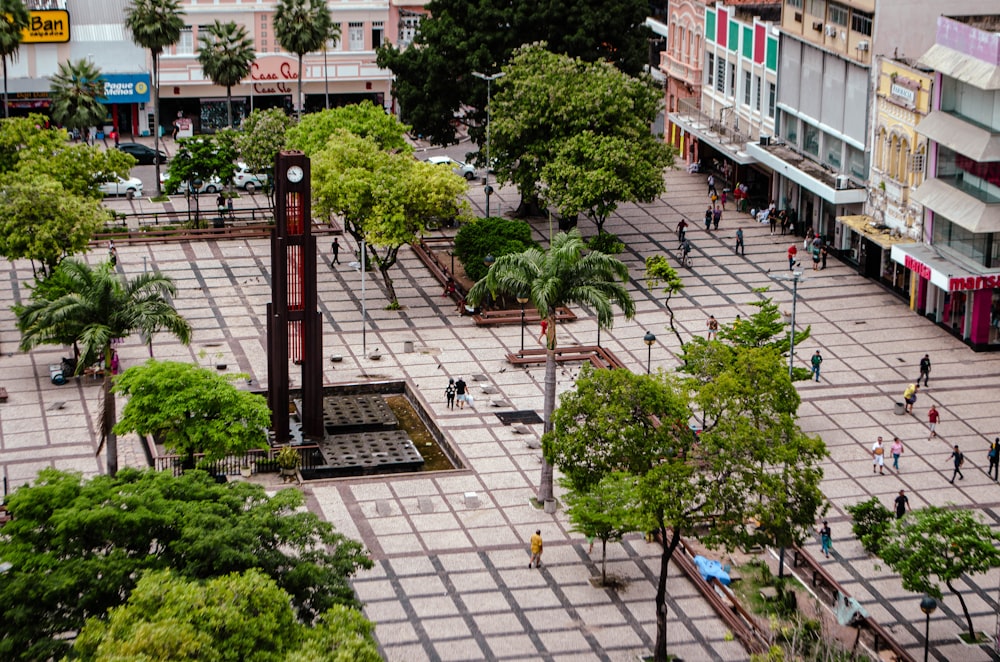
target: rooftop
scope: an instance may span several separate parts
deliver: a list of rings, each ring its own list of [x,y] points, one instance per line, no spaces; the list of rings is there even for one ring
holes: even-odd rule
[[[1000,14],[979,15],[953,16],[946,16],[950,19],[980,30],[988,32],[996,32],[1000,33]]]

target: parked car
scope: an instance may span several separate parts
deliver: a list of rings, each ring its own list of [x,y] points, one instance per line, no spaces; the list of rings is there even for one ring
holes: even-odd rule
[[[160,163],[165,163],[167,160],[167,156],[164,152],[155,150],[145,145],[138,143],[119,143],[118,149],[133,156],[139,165],[152,165],[156,163],[157,157]]]
[[[427,162],[437,165],[449,165],[455,173],[463,177],[467,180],[472,180],[476,175],[476,169],[473,165],[461,162],[446,156],[432,156],[427,158]]]
[[[161,185],[167,194],[180,193],[207,193],[211,194],[222,190],[223,186],[221,180],[214,176],[207,181],[203,181],[197,191],[185,181],[180,182],[176,190],[167,190],[166,184],[169,178],[168,172],[163,172],[160,176]]]
[[[112,175],[113,179],[104,182],[99,185],[99,189],[104,196],[120,195],[124,195],[131,199],[136,196],[142,196],[143,184],[141,180],[135,177],[130,177],[126,179],[116,175]]]
[[[235,186],[242,189],[251,194],[257,190],[264,188],[268,181],[268,175],[264,173],[251,173],[248,168],[247,164],[238,161],[237,166],[237,170],[233,178],[233,182]]]

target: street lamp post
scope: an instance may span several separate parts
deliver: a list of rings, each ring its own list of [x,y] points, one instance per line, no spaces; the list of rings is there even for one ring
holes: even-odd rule
[[[526,293],[521,293],[517,296],[517,300],[521,308],[521,344],[519,357],[523,356],[524,348],[525,317],[525,304],[530,300]]]
[[[491,142],[490,138],[491,112],[491,82],[505,76],[504,72],[498,72],[492,75],[488,75],[478,72],[472,72],[472,75],[487,82],[487,90],[488,94],[487,107],[486,142],[486,166],[484,180],[484,189],[486,197],[485,212],[486,217],[490,217],[490,198],[492,193],[492,189],[489,184],[489,176],[491,164],[490,155],[490,146]]]
[[[920,603],[920,608],[925,615],[925,635],[924,658],[924,662],[928,662],[929,652],[929,622],[931,614],[934,612],[937,606],[937,601],[930,596],[925,596]]]
[[[647,346],[647,375],[651,374],[651,350],[653,345],[656,341],[656,338],[654,334],[648,331],[647,331],[643,338],[643,340]]]
[[[787,281],[792,281],[793,285],[793,293],[792,310],[790,324],[789,379],[793,380],[794,350],[795,339],[794,335],[798,284],[805,281],[802,271],[793,271],[790,275],[782,274],[771,274],[772,279]]]

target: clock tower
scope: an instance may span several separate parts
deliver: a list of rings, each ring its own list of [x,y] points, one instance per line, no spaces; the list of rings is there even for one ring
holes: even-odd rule
[[[275,224],[271,234],[271,266],[272,300],[267,306],[268,378],[268,399],[272,414],[272,426],[277,444],[284,444],[289,442],[289,361],[301,367],[302,405],[301,414],[303,438],[320,439],[324,436],[322,404],[322,339],[320,318],[317,308],[317,254],[316,239],[311,232],[310,160],[301,151],[282,151],[277,155],[274,173],[275,199]]]

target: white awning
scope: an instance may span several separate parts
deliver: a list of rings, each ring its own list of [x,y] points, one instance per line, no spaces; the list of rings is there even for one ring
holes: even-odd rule
[[[1000,161],[1000,134],[994,133],[980,126],[975,125],[949,113],[939,110],[932,112],[918,123],[916,129],[918,133],[978,162]]]
[[[746,165],[758,162],[746,152],[746,144],[723,143],[720,136],[702,123],[697,118],[680,113],[671,113],[667,115],[671,122],[699,139],[725,155],[738,164]]]
[[[1000,286],[1000,272],[996,270],[976,269],[964,264],[959,263],[937,250],[934,246],[925,244],[897,244],[892,247],[891,258],[894,262],[901,264],[939,288],[948,292],[966,290],[989,289]]]
[[[837,205],[845,205],[861,203],[867,201],[867,188],[850,188],[839,190],[793,164],[783,159],[772,150],[750,142],[747,146],[747,152],[758,161],[772,169],[775,174],[783,176],[793,181],[803,188],[816,194],[832,204]]]
[[[918,60],[918,64],[937,71],[945,75],[983,90],[995,90],[1000,89],[1000,66],[994,65],[939,44],[935,44]]]
[[[1000,203],[988,204],[957,188],[942,180],[933,178],[927,180],[911,193],[911,199],[936,213],[946,217],[950,221],[974,233],[993,233],[1000,232]]]

